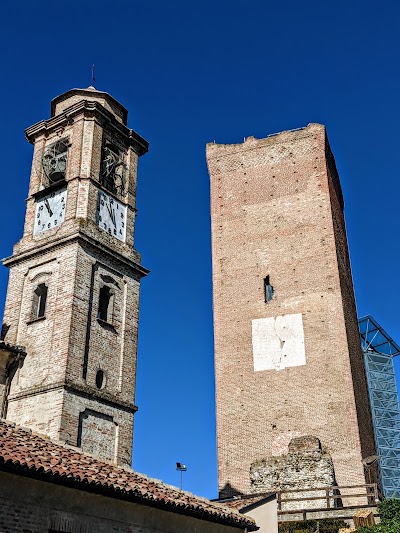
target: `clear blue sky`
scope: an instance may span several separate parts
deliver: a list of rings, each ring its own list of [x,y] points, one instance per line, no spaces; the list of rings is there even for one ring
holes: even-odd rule
[[[1,169],[0,256],[10,256],[13,244],[21,237],[32,149],[24,139],[23,129],[48,116],[51,98],[72,88],[89,86],[91,63],[95,63],[96,88],[109,92],[129,109],[129,126],[150,141],[150,152],[140,160],[136,246],[152,274],[142,282],[137,403],[134,451],[134,468],[172,484],[179,484],[175,461],[187,463],[183,487],[200,495],[217,497],[216,475],[209,197],[209,186],[205,158],[205,143],[215,140],[220,143],[241,142],[248,135],[260,136],[317,122],[326,124],[343,186],[346,217],[359,315],[372,314],[396,341],[400,341],[398,302],[400,289],[398,235],[400,183],[398,169],[400,70],[399,35],[400,3],[395,1],[348,1],[192,0],[38,1],[2,2],[0,9],[1,80],[0,135]],[[0,308],[5,298],[7,269],[0,267]]]

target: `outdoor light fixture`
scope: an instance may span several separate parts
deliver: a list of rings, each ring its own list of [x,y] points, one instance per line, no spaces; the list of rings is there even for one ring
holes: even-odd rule
[[[180,490],[182,490],[182,472],[187,471],[187,468],[185,464],[178,462],[176,462],[176,470],[180,471]]]
[[[362,459],[362,464],[364,465],[367,475],[368,479],[368,483],[371,484],[371,473],[370,469],[374,463],[379,463],[380,457],[377,455],[372,455]],[[376,494],[375,501],[376,504],[380,503],[380,499]]]
[[[375,461],[379,460],[379,456],[375,455],[371,455],[373,456],[369,456],[363,459],[362,460],[363,465],[367,467],[372,465]]]

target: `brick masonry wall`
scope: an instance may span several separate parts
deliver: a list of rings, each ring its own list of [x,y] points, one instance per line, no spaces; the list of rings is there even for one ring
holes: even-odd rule
[[[120,465],[131,467],[132,460],[133,413],[121,409],[89,398],[80,396],[71,392],[65,392],[62,415],[62,421],[60,435],[62,440],[71,445],[75,446],[80,445],[85,452],[105,460],[110,460]]]
[[[359,334],[357,314],[349,253],[347,242],[345,222],[342,209],[340,207],[340,200],[337,195],[333,184],[339,180],[333,156],[327,140],[326,146],[327,160],[327,167],[332,203],[332,217],[336,238],[337,259],[339,266],[339,274],[343,297],[343,311],[345,319],[349,350],[350,362],[360,431],[362,455],[364,458],[376,454],[372,425],[372,420],[365,369]],[[377,470],[371,469],[371,481],[378,482]]]
[[[127,204],[126,229],[126,242],[119,241],[97,227],[97,212],[103,133],[112,129],[112,122],[95,113],[82,110],[80,114],[55,127],[34,134],[34,152],[23,238],[15,245],[13,256],[4,262],[11,269],[4,318],[7,342],[25,346],[27,354],[24,364],[17,372],[11,385],[8,418],[76,446],[80,430],[83,448],[107,459],[115,457],[123,464],[130,464],[135,390],[140,278],[146,273],[140,265],[141,257],[133,247],[138,156],[128,140],[119,134],[120,145],[126,143],[125,160],[127,181],[126,194],[120,200]],[[36,214],[36,195],[46,183],[41,165],[42,151],[59,139],[68,139],[69,145],[66,175],[67,194],[64,223],[35,235],[33,231]],[[35,320],[32,314],[33,292],[40,283],[48,285],[48,292],[45,317]],[[112,303],[107,324],[98,320],[100,288],[108,286],[112,293]],[[56,105],[56,113],[61,113],[85,97],[74,95]],[[100,369],[105,375],[100,390],[96,385],[96,374]],[[94,93],[87,98],[106,103]],[[86,408],[96,415],[82,418]],[[107,103],[106,107],[111,113],[117,110]],[[99,427],[100,440],[92,428]],[[71,392],[75,385],[80,391]]]
[[[73,122],[51,132],[46,137],[42,134],[38,135],[35,141],[23,238],[14,248],[14,254],[18,254],[47,243],[51,239],[61,238],[83,228],[92,236],[93,234],[100,242],[106,234],[98,228],[96,222],[97,196],[98,196],[103,132],[107,127],[107,123],[99,123],[95,116],[83,114],[74,118]],[[68,186],[65,220],[62,225],[33,236],[36,201],[33,195],[39,191],[45,179],[41,163],[41,159],[45,148],[51,145],[60,139],[67,139],[70,145],[68,152],[66,178]],[[124,160],[126,167],[127,185],[124,200],[128,207],[126,242],[116,241],[110,238],[107,243],[127,257],[140,261],[140,257],[133,249],[133,242],[135,215],[138,156],[132,147],[127,145]]]
[[[23,427],[27,427],[51,438],[56,440],[60,440],[60,432],[62,411],[64,403],[64,396],[62,387],[57,389],[44,391],[40,393],[9,400],[7,415],[8,420],[14,422]]]
[[[135,387],[139,300],[139,279],[134,273],[112,258],[107,258],[94,250],[80,248],[77,258],[74,295],[73,315],[70,333],[71,337],[69,346],[70,354],[67,375],[69,379],[78,380],[82,378],[83,367],[86,371],[86,382],[94,388],[97,370],[102,369],[105,373],[105,388],[122,401],[130,402],[134,399]],[[97,320],[99,304],[100,290],[104,286],[108,286],[113,293],[113,300],[110,311],[109,325]]]
[[[8,342],[25,346],[28,354],[25,360],[23,367],[18,370],[12,384],[11,395],[17,394],[26,389],[64,380],[67,364],[69,338],[72,316],[72,307],[76,266],[77,244],[73,243],[58,249],[49,251],[20,262],[11,269],[10,274],[7,299],[4,315],[4,323],[7,328],[6,338]],[[34,319],[32,315],[33,292],[42,281],[48,285],[48,291],[45,315],[44,319]]]
[[[363,417],[355,402],[367,394],[359,366],[352,365],[351,360],[358,357],[349,354],[350,346],[354,349],[357,336],[354,327],[356,319],[352,286],[341,283],[343,277],[351,278],[349,266],[338,262],[338,248],[347,250],[347,241],[334,225],[332,213],[341,216],[340,207],[331,200],[331,183],[327,172],[325,127],[313,123],[302,130],[286,132],[260,140],[249,138],[240,145],[207,145],[207,159],[211,181],[212,244],[218,464],[220,490],[249,492],[249,472],[251,463],[273,455],[287,454],[289,441],[294,437],[312,435],[320,439],[323,449],[332,456],[338,485],[365,483],[362,462],[363,453],[360,434],[371,442],[372,426],[367,414]],[[277,370],[253,371],[252,320],[301,314],[306,363]],[[275,291],[272,301],[265,303],[263,281],[267,274]],[[354,386],[364,386],[363,394],[356,397]],[[344,305],[353,302],[345,312]]]
[[[94,91],[92,93],[88,92],[84,97],[80,94],[72,95],[65,99],[58,102],[55,107],[55,115],[61,114],[69,107],[80,102],[83,98],[90,101],[96,101],[100,103],[109,111],[114,115],[119,122],[123,122],[123,117],[121,107],[117,105],[113,102],[100,94],[102,96],[98,96],[98,92]]]
[[[48,533],[49,531],[71,533],[183,533],[237,533],[240,529],[222,525],[157,509],[77,490],[1,472],[0,477],[0,532],[5,533]]]

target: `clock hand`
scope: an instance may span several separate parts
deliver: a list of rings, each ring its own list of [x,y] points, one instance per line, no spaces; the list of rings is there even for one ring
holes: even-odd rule
[[[47,209],[49,213],[50,217],[52,217],[53,213],[50,207],[48,199],[45,199],[44,202]]]
[[[116,226],[115,219],[115,214],[114,210],[107,205],[107,209],[109,213],[112,223],[113,221],[114,226]]]
[[[115,227],[116,225],[115,217],[115,213],[114,209],[112,209],[111,216],[112,221],[114,225]]]

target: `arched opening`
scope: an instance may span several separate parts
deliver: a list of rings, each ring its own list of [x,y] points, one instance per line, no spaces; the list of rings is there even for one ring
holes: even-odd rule
[[[103,286],[100,290],[99,296],[98,315],[98,319],[106,322],[111,323],[111,300],[112,294],[111,289],[107,286]]]
[[[100,179],[101,184],[110,191],[116,194],[122,195],[124,194],[125,186],[124,180],[126,166],[123,160],[123,155],[117,146],[109,141],[105,141],[102,150],[102,157]]]
[[[36,288],[33,294],[32,311],[32,318],[34,319],[46,317],[45,316],[47,299],[48,289],[47,285],[44,283],[40,283]]]
[[[68,147],[68,139],[62,139],[46,148],[42,157],[42,164],[44,172],[50,183],[53,183],[65,179],[67,163]]]
[[[95,382],[98,389],[100,389],[103,387],[104,383],[104,371],[101,369],[99,369],[96,374]]]

